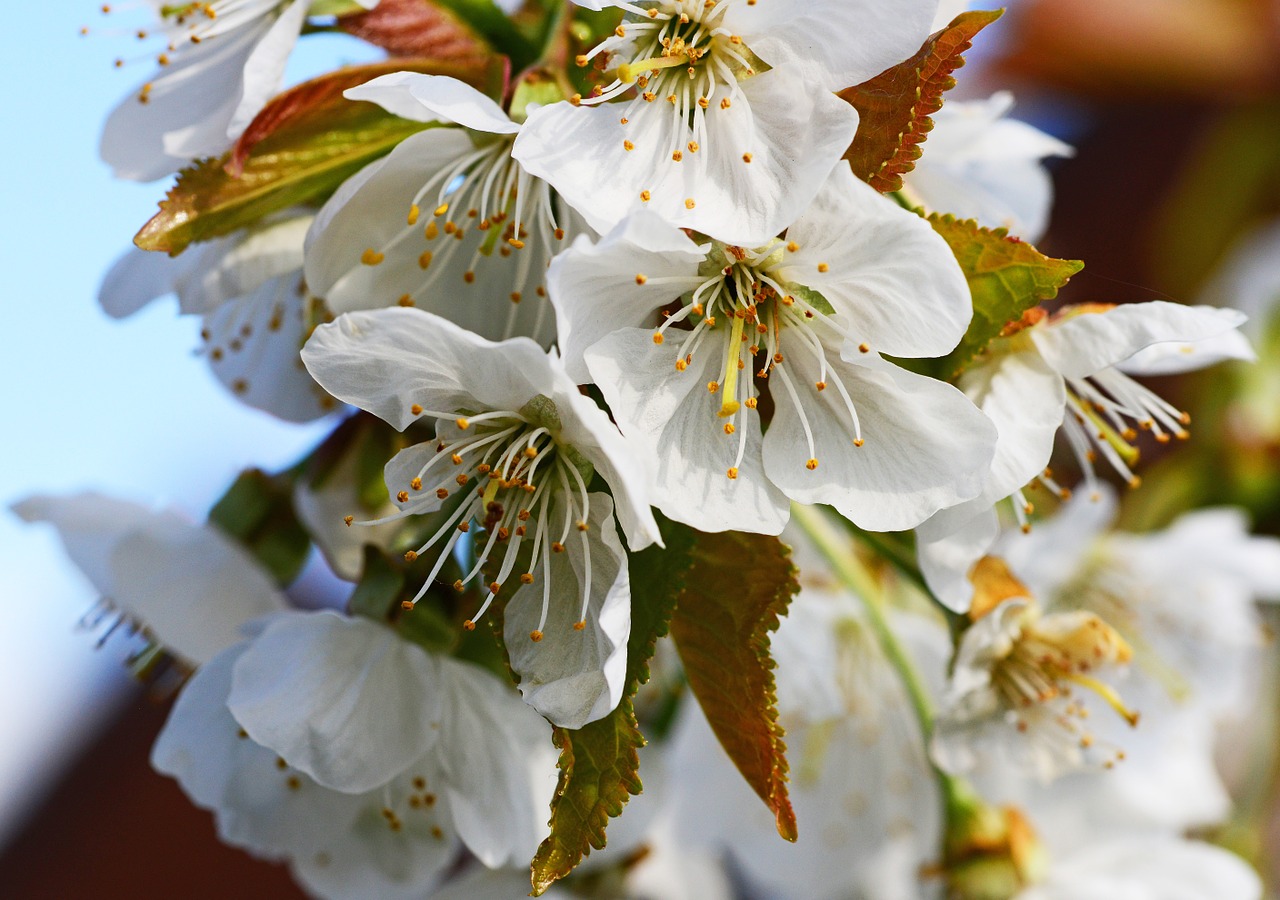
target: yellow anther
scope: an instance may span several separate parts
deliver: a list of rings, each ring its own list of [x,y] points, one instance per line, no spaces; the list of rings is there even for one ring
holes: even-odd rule
[[[536,643],[541,641],[543,638],[543,633],[539,630],[534,630],[530,632],[530,640]]]
[[[738,477],[739,471],[737,467],[730,467],[726,472],[728,479],[732,480],[736,480]]]
[[[372,248],[366,248],[362,254],[361,261],[364,265],[373,266],[378,265],[384,261],[385,257],[383,253],[379,252]]]
[[[345,525],[349,527],[353,524],[354,520],[354,516],[350,515],[346,515],[343,519]]]
[[[437,217],[445,215],[449,210],[449,203],[444,203],[435,209],[434,214]]]
[[[806,468],[811,471],[815,470],[818,466],[818,460],[815,458],[810,458],[806,463]]]
[[[407,217],[407,224],[410,226],[416,225],[420,216],[420,207],[416,204],[412,204]]]

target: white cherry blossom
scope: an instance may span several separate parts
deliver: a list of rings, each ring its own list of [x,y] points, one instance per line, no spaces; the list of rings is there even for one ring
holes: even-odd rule
[[[1252,359],[1248,341],[1236,330],[1245,319],[1238,311],[1157,301],[1120,305],[1091,304],[1067,307],[1050,316],[1035,308],[1006,336],[997,339],[960,377],[959,386],[995,425],[999,435],[986,487],[976,498],[939,512],[917,530],[920,566],[935,596],[957,611],[966,610],[972,591],[967,579],[970,567],[990,548],[999,532],[995,504],[1009,496],[1019,524],[1025,526],[1030,505],[1021,488],[1036,480],[1063,497],[1071,495],[1046,470],[1059,431],[1080,464],[1088,495],[1099,493],[1093,460],[1101,458],[1134,487],[1140,482],[1131,467],[1139,454],[1133,443],[1144,430],[1161,443],[1189,437],[1189,417],[1130,376],[1196,370],[1226,359]]]
[[[950,213],[962,219],[975,219],[986,228],[1007,228],[1010,233],[1032,242],[1038,241],[1047,227],[1053,196],[1053,183],[1042,162],[1047,157],[1074,155],[1072,147],[1030,125],[1007,116],[1014,102],[1012,93],[1000,92],[983,101],[948,100],[932,117],[934,125],[912,172],[904,176],[904,193],[914,201],[930,210]]]
[[[307,214],[291,214],[230,236],[193,247],[174,259],[161,253],[132,250],[122,256],[107,274],[99,290],[99,303],[115,319],[131,315],[153,300],[174,292],[182,314],[202,317],[200,352],[219,381],[241,402],[291,422],[308,422],[332,412],[337,406],[301,366],[298,353],[319,312],[302,282],[303,240],[313,218]]]
[[[215,813],[221,839],[268,858],[287,860],[303,882],[322,897],[421,897],[454,862],[463,845],[490,868],[527,860],[541,836],[543,811],[554,787],[553,759],[544,724],[496,677],[472,665],[427,653],[379,624],[326,612],[275,617],[252,639],[228,649],[199,670],[181,695],[151,754],[154,767],[177,778],[194,802]]]
[[[630,14],[616,32],[578,60],[581,65],[597,64],[616,75],[591,96],[546,106],[532,113],[516,144],[514,155],[532,172],[548,181],[602,233],[635,208],[648,208],[672,222],[735,244],[757,245],[769,240],[807,207],[855,136],[858,113],[831,92],[869,79],[917,50],[926,38],[938,0],[903,0],[890,6],[870,0],[651,0],[577,3],[595,9],[613,6]]]
[[[614,525],[614,512],[632,550],[655,542],[658,530],[649,507],[645,469],[604,412],[580,393],[557,362],[526,337],[493,343],[421,310],[395,308],[348,314],[314,332],[302,355],[313,376],[336,396],[376,414],[400,430],[418,420],[436,421],[437,440],[408,447],[386,464],[387,487],[401,509],[393,518],[444,510],[444,524],[407,558],[436,553],[437,561],[417,596],[424,594],[472,524],[485,531],[473,541],[475,564],[454,587],[487,577],[488,599],[467,625],[472,628],[509,578],[521,582],[505,609],[506,644],[526,699],[555,723],[573,728],[607,714],[620,699],[630,623],[630,590],[626,557]],[[602,476],[614,495],[588,490],[594,473]],[[516,572],[522,547],[532,544],[528,571]]]
[[[156,510],[93,492],[64,497],[37,495],[19,502],[12,509],[27,522],[48,522],[56,527],[67,554],[121,619],[142,629],[145,634],[190,665],[203,664],[240,639],[239,629],[246,621],[286,608],[286,600],[263,569],[241,548],[213,526],[197,526],[173,510]]]
[[[448,318],[481,335],[496,340],[523,334],[547,346],[554,336],[554,317],[545,296],[544,273],[551,258],[584,228],[578,219],[547,185],[510,156],[513,143],[522,126],[492,100],[465,83],[449,77],[396,72],[345,92],[349,99],[376,103],[398,116],[437,125],[403,140],[388,156],[369,165],[344,184],[320,211],[307,242],[306,282],[333,313],[395,305],[416,306]]]
[[[595,246],[583,238],[553,264],[549,277],[566,367],[573,378],[597,382],[623,432],[656,464],[655,504],[671,517],[708,532],[734,529],[777,534],[788,519],[788,500],[829,503],[861,527],[877,530],[904,529],[978,491],[991,457],[992,427],[952,386],[909,372],[881,358],[880,352],[902,357],[941,355],[958,342],[972,313],[966,285],[950,251],[925,221],[875,193],[843,167],[833,173],[823,194],[781,237],[754,248],[693,239],[645,211],[627,219]],[[773,423],[763,432],[761,404],[773,405]]]
[[[200,157],[221,155],[281,87],[286,63],[306,20],[311,0],[213,0],[209,2],[175,3],[147,0],[157,16],[156,28],[139,28],[139,36],[158,38],[163,46],[155,57],[160,69],[122,100],[107,120],[100,142],[100,154],[119,178],[146,182],[164,177]],[[356,0],[367,9],[377,5],[377,0]]]

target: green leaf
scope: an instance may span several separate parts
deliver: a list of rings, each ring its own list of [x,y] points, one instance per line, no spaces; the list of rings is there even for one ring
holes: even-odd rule
[[[1011,324],[1041,302],[1053,299],[1070,278],[1083,269],[1084,262],[1046,257],[1030,244],[1008,235],[1006,229],[985,229],[972,220],[959,220],[950,215],[932,214],[928,219],[936,231],[948,242],[968,282],[973,299],[974,315],[968,330],[955,350],[938,363],[936,371],[945,375],[955,374],[964,368]]]
[[[943,94],[957,83],[951,74],[965,63],[963,57],[978,32],[1002,16],[1003,10],[964,12],[949,25],[929,38],[917,54],[866,82],[842,91],[840,96],[859,110],[860,122],[854,141],[845,155],[857,176],[883,193],[902,189],[902,175],[911,171],[921,155],[920,145],[934,126],[930,117],[943,106]]]
[[[693,562],[670,627],[691,688],[717,738],[750,786],[774,813],[779,835],[794,842],[798,829],[786,787],[788,770],[782,729],[777,722],[776,695],[768,638],[799,588],[789,548],[773,536],[728,532],[700,535],[693,552]]]
[[[310,538],[296,517],[292,503],[292,481],[286,476],[271,476],[260,470],[253,469],[243,472],[210,511],[208,521],[239,542],[262,563],[277,582],[283,586],[290,584],[301,570],[310,549]]]
[[[348,101],[341,92],[385,73],[408,71],[450,75],[484,90],[494,80],[496,57],[489,64],[428,59],[400,60],[346,68],[295,87],[271,101],[254,120],[232,150],[219,159],[204,159],[181,171],[158,212],[133,238],[137,247],[177,255],[192,243],[222,236],[253,223],[270,214],[295,205],[321,201],[364,166],[389,152],[403,139],[429,126],[392,115],[373,103]]]
[[[357,14],[365,11],[365,7],[355,0],[312,0],[308,8],[308,17],[338,17]]]
[[[632,596],[632,621],[628,649],[626,681],[621,702],[611,714],[578,730],[555,728],[552,737],[560,750],[558,786],[551,805],[550,834],[540,846],[531,864],[533,894],[538,897],[551,885],[571,872],[591,850],[605,847],[607,819],[618,816],[631,796],[641,793],[642,786],[638,772],[638,751],[645,743],[636,720],[633,701],[638,687],[649,680],[649,663],[659,638],[667,633],[668,624],[688,570],[695,533],[689,529],[664,522],[663,533],[666,549],[653,547],[630,556],[629,566]]]

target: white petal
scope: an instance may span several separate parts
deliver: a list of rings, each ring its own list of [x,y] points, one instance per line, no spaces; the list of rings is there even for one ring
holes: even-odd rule
[[[214,528],[193,525],[172,511],[155,512],[131,503],[91,493],[67,497],[32,496],[13,507],[23,520],[49,522],[58,529],[67,553],[100,592],[121,609],[144,624],[160,643],[194,663],[204,663],[240,639],[240,627],[247,621],[285,608],[285,598],[251,556]]]
[[[466,83],[451,77],[409,72],[402,72],[381,76],[343,93],[350,100],[374,102],[396,116],[424,123],[444,122],[458,124],[472,130],[496,134],[516,134],[520,129],[494,101]]]
[[[624,219],[611,232],[593,244],[585,235],[553,260],[547,274],[547,284],[556,313],[558,346],[570,377],[581,384],[591,381],[583,356],[584,352],[600,339],[619,328],[642,327],[653,322],[656,311],[702,281],[697,271],[707,254],[683,233],[651,212],[642,209]],[[667,279],[682,279],[678,284],[663,283]]]
[[[522,864],[533,856],[544,831],[545,811],[555,787],[555,756],[547,723],[523,702],[510,685],[477,667],[446,658],[439,661],[446,702],[439,753],[454,826],[466,846],[488,867]]]
[[[1259,900],[1263,893],[1262,885],[1256,873],[1239,857],[1218,847],[1177,837],[1136,835],[1126,838],[1113,838],[1051,866],[1045,883],[1019,893],[1016,900],[1094,900],[1105,897],[1127,900]]]
[[[227,301],[253,293],[269,281],[284,276],[293,276],[295,289],[301,277],[304,241],[313,216],[294,214],[238,234],[227,240],[204,245],[206,249],[197,272],[177,283],[182,311],[188,314],[202,314],[212,312]]]
[[[529,172],[546,180],[599,231],[604,232],[635,208],[649,208],[675,225],[693,229],[732,243],[756,246],[776,234],[798,215],[815,196],[857,130],[857,111],[833,95],[812,91],[794,71],[775,69],[742,81],[729,109],[714,105],[705,115],[707,133],[695,135],[687,126],[676,126],[665,103],[641,104],[624,127],[616,108],[600,109],[558,103],[533,111],[517,139],[512,153]],[[672,160],[672,147],[684,148],[692,140],[701,144],[697,153],[685,151],[681,162]],[[640,192],[648,190],[651,200],[643,202]],[[635,146],[628,152],[624,140]]]
[[[142,87],[130,92],[110,114],[100,139],[99,154],[118,178],[148,182],[175,172],[198,156],[216,156],[228,148],[227,126],[235,112],[238,89],[247,59],[270,24],[265,21],[225,34],[182,55],[152,77],[145,104],[139,100]]]
[[[1193,342],[1216,336],[1240,326],[1246,320],[1238,311],[1202,306],[1190,307],[1164,301],[1122,304],[1102,312],[1086,312],[1028,330],[1031,338],[1049,365],[1066,377],[1085,377],[1127,359],[1148,346],[1163,342]]]
[[[963,336],[972,317],[972,301],[966,280],[950,248],[924,218],[905,210],[853,176],[849,167],[842,164],[833,171],[821,194],[787,232],[787,238],[800,248],[786,255],[783,265],[774,270],[781,280],[817,290],[848,323],[856,339],[866,341],[877,352],[910,357],[940,356],[952,350]]]
[[[917,556],[922,575],[935,597],[953,611],[963,613],[969,610],[975,588],[967,577],[974,564],[990,551],[999,534],[999,521],[994,509],[988,506],[967,521],[935,538],[927,529],[937,516],[917,530]]]
[[[270,859],[314,854],[338,841],[360,812],[361,798],[328,790],[289,769],[279,767],[277,754],[245,737],[226,705],[234,665],[248,645],[240,643],[200,667],[179,696],[151,752],[151,764],[157,771],[176,778],[194,804],[215,813],[220,840]]]
[[[1248,338],[1239,331],[1231,330],[1202,340],[1185,343],[1170,342],[1151,345],[1120,363],[1115,367],[1126,373],[1140,376],[1154,376],[1195,371],[1226,360],[1238,360],[1253,361],[1257,357]]]
[[[1111,524],[1116,514],[1118,502],[1113,490],[1103,483],[1095,496],[1082,491],[1076,493],[1053,517],[1037,522],[1029,534],[1011,531],[1004,535],[993,553],[1004,559],[1036,597],[1052,597],[1078,574],[1099,537]]]
[[[858,414],[864,446],[857,447],[851,419],[839,392],[833,386],[819,392],[820,369],[812,354],[796,340],[788,341],[784,330],[786,364],[814,437],[815,447],[809,446],[797,407],[771,374],[771,392],[776,405],[775,417],[763,441],[765,475],[791,499],[807,503],[828,503],[863,529],[888,532],[915,527],[938,510],[971,498],[980,491],[995,448],[995,429],[968,399],[948,384],[911,373],[867,353],[854,364],[827,350],[827,379],[841,378]],[[815,470],[806,468],[811,457],[819,461]]]
[[[284,79],[286,64],[303,28],[308,12],[309,0],[296,0],[292,4],[282,10],[245,61],[237,106],[227,126],[227,137],[234,141],[247,128],[254,118],[278,92]]]
[[[548,356],[533,342],[523,337],[494,344],[437,316],[410,308],[391,308],[373,311],[347,313],[334,322],[318,327],[304,348],[301,356],[315,379],[336,397],[372,412],[401,431],[418,418],[410,408],[415,404],[440,412],[499,410],[517,411],[531,399],[554,394],[556,381]]]
[[[837,90],[863,82],[917,52],[929,35],[939,0],[901,0],[890,5],[874,0],[773,0],[761,3],[733,5],[725,15],[725,26],[741,36],[748,47],[770,65],[795,64],[803,66],[807,80],[828,90]]]
[[[438,663],[419,648],[377,623],[323,612],[273,622],[251,645],[236,665],[228,707],[250,736],[323,785],[351,793],[373,790],[403,772],[437,742],[444,707]]]
[[[674,331],[663,345],[654,345],[650,330],[622,329],[597,342],[586,354],[587,364],[623,431],[642,456],[654,461],[653,503],[669,517],[704,531],[746,530],[771,534],[779,533],[790,515],[786,499],[764,476],[760,452],[760,427],[754,412],[745,409],[737,415],[738,433],[729,437],[722,431],[726,420],[719,418],[720,397],[709,393],[705,385],[720,378],[724,355],[716,348],[714,338],[708,338],[685,371],[676,371],[674,363],[685,354],[685,344]],[[746,445],[741,464],[736,460],[740,437],[745,428]],[[738,478],[727,478],[727,469],[738,466]]]
[[[163,253],[143,251],[133,248],[117,259],[101,283],[98,294],[99,306],[112,318],[120,319],[132,315],[154,300],[173,292],[177,281],[191,271],[201,254],[193,252],[181,255],[175,259]]]
[[[629,574],[625,555],[612,522],[612,504],[606,494],[590,494],[589,531],[585,533],[591,561],[588,607],[583,618],[582,602],[587,571],[581,532],[571,531],[562,554],[551,553],[549,572],[537,561],[534,568],[535,584],[520,586],[505,608],[504,637],[512,668],[519,678],[524,701],[556,725],[577,729],[610,713],[621,699],[631,619]],[[547,524],[555,536],[565,516],[561,500],[555,500]],[[551,591],[546,621],[539,629],[544,595],[544,579],[550,579]],[[544,637],[535,643],[529,635],[540,629]],[[583,631],[573,626],[580,621],[586,621]]]

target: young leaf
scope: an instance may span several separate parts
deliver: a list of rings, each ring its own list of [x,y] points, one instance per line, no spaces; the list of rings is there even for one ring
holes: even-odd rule
[[[393,149],[401,140],[429,126],[391,115],[373,103],[346,101],[342,91],[389,72],[410,71],[450,75],[482,89],[489,87],[499,62],[495,57],[490,63],[441,61],[434,59],[401,60],[346,68],[295,87],[271,101],[253,121],[232,150],[220,159],[205,159],[183,170],[157,213],[134,237],[138,247],[177,255],[191,243],[225,235],[284,208],[323,199],[359,169]]]
[[[398,57],[426,57],[457,62],[473,60],[482,63],[491,51],[483,39],[454,15],[429,0],[382,0],[374,9],[338,17],[337,24],[341,30],[387,51],[390,55]]]
[[[854,141],[845,155],[857,176],[883,193],[902,189],[902,175],[911,171],[921,155],[920,146],[934,126],[930,117],[942,107],[944,93],[955,86],[954,71],[964,64],[963,56],[978,33],[1001,16],[1003,10],[964,12],[949,25],[929,38],[917,54],[866,82],[842,91],[840,96],[859,110],[860,122]]]
[[[694,549],[693,562],[670,627],[691,688],[718,739],[748,783],[774,814],[779,835],[792,842],[797,839],[797,826],[786,788],[788,768],[782,729],[777,722],[776,694],[768,639],[799,587],[788,547],[773,536],[729,532],[701,535]]]
[[[281,586],[288,585],[297,577],[310,549],[310,538],[296,517],[292,504],[292,482],[287,476],[271,476],[261,470],[251,469],[243,472],[208,514],[208,521],[239,542],[260,561]]]
[[[632,622],[627,651],[627,680],[621,702],[610,715],[576,730],[554,729],[554,741],[561,752],[558,764],[561,776],[551,805],[550,834],[540,846],[531,864],[533,894],[539,897],[551,884],[569,874],[593,848],[603,849],[608,818],[619,815],[631,795],[639,794],[642,788],[638,773],[638,751],[645,743],[635,717],[633,700],[638,687],[648,681],[650,661],[658,639],[667,633],[669,621],[690,564],[690,550],[696,534],[689,529],[664,523],[663,533],[666,550],[654,547],[630,556]]]
[[[961,370],[1011,323],[1040,302],[1053,299],[1070,278],[1083,269],[1084,262],[1046,257],[1030,244],[1008,235],[1005,229],[985,229],[972,220],[959,220],[949,215],[932,214],[928,218],[933,227],[949,244],[967,279],[973,299],[974,315],[967,332],[955,350],[941,361],[937,371],[949,376]]]

